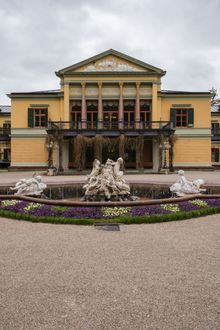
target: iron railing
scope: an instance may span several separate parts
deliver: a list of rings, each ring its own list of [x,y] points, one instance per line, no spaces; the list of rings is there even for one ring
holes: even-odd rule
[[[158,130],[168,130],[173,129],[173,124],[169,121],[136,121],[132,122],[122,121],[98,121],[94,122],[86,121],[71,122],[67,121],[48,121],[48,130],[52,130],[54,129],[74,131],[89,130],[96,130],[94,131],[103,130]]]
[[[220,136],[220,128],[213,128],[211,131],[212,135],[215,136]]]
[[[0,140],[10,140],[11,132],[10,128],[2,128],[1,126],[0,131]]]

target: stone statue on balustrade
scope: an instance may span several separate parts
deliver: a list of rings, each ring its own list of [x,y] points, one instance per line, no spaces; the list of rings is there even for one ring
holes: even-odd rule
[[[183,196],[191,194],[199,194],[206,191],[206,189],[199,188],[204,184],[204,180],[203,179],[199,179],[192,181],[187,180],[185,176],[184,177],[184,172],[183,170],[179,170],[178,172],[179,178],[177,182],[172,185],[171,184],[170,190],[173,196]]]
[[[35,196],[39,196],[38,197],[42,196],[43,192],[47,187],[47,185],[46,184],[42,182],[42,180],[41,176],[34,174],[32,178],[28,179],[22,179],[16,183],[15,187],[10,188],[11,191],[15,191],[15,195]]]

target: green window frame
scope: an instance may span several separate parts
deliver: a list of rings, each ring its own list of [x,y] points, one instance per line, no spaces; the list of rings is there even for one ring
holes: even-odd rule
[[[46,108],[28,108],[28,127],[35,128],[33,127],[39,128],[43,128],[47,127],[48,123],[48,109]]]
[[[194,123],[194,109],[192,108],[171,108],[170,111],[170,120],[173,124],[173,127],[180,128],[186,128],[193,127]]]

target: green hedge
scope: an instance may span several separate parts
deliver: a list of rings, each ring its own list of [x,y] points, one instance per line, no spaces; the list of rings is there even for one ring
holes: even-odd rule
[[[24,214],[20,214],[9,211],[4,210],[0,210],[0,216],[3,217],[19,220],[23,220],[33,222],[37,222],[59,224],[64,224],[87,225],[92,225],[96,223],[112,223],[131,224],[154,223],[182,220],[194,218],[208,215],[220,213],[220,207],[212,207],[208,208],[203,208],[199,210],[192,211],[186,212],[178,212],[169,214],[159,215],[137,216],[132,216],[128,215],[109,219],[105,218],[99,219],[75,218],[51,217],[38,217],[30,215]]]

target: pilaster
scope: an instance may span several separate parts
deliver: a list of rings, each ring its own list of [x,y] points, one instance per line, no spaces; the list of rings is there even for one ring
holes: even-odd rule
[[[123,84],[121,81],[119,84],[119,119],[118,117],[119,123],[119,129],[123,129],[124,125],[124,114],[123,97]]]
[[[69,122],[70,120],[70,99],[69,101],[70,96],[68,95],[70,95],[69,90],[69,84],[65,84],[64,87],[64,96],[63,113],[63,121],[65,121]]]
[[[152,121],[159,121],[160,119],[160,117],[158,115],[158,99],[157,95],[158,87],[157,82],[153,82],[152,87]]]
[[[82,129],[86,129],[87,127],[87,117],[86,100],[86,94],[85,92],[86,84],[84,81],[82,84],[81,82],[82,92],[82,96],[81,113]]]
[[[135,128],[138,129],[140,128],[140,82],[136,82],[136,96],[135,113]]]
[[[98,85],[98,127],[99,129],[103,128],[103,110],[102,93],[102,82],[99,82]]]

